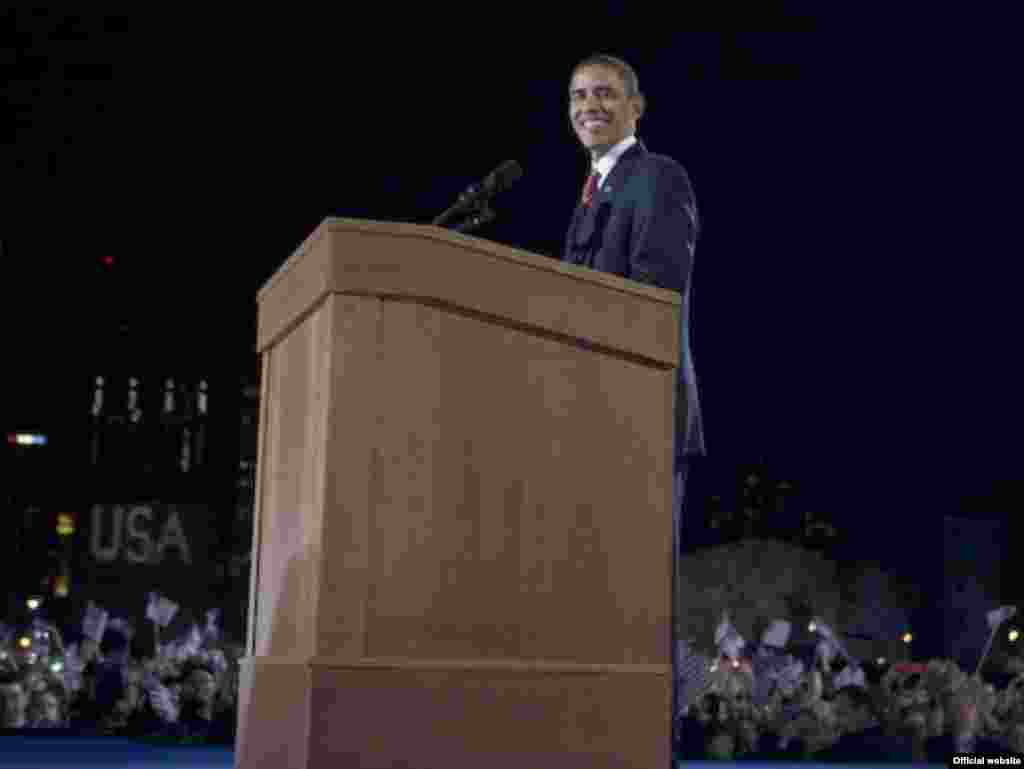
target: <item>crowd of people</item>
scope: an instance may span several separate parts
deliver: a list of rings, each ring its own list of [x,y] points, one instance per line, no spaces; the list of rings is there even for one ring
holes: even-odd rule
[[[841,760],[904,752],[909,760],[945,762],[953,752],[1024,753],[1024,672],[994,681],[963,671],[952,659],[888,664],[853,659],[827,624],[817,622],[818,641],[809,655],[787,647],[790,625],[784,620],[774,620],[755,649],[748,646],[724,614],[715,636],[717,651],[706,655],[695,652],[687,642],[680,643],[677,748],[682,759],[834,757]],[[107,613],[91,605],[82,629],[66,647],[61,629],[39,616],[15,626],[0,625],[0,727],[5,730],[54,729],[80,734],[111,735],[233,745],[237,720],[238,662],[244,648],[222,637],[212,611],[204,628],[195,623],[177,640],[148,647],[135,641],[133,628],[125,620],[107,620]],[[146,614],[165,627],[177,607],[156,596]]]
[[[826,625],[821,624],[822,637],[810,655],[787,654],[785,644],[763,642],[750,652],[725,618],[719,630],[718,656],[694,654],[684,642],[680,651],[682,676],[677,725],[677,748],[682,758],[731,760],[742,759],[782,760],[808,758],[844,761],[901,755],[908,761],[948,763],[951,754],[961,752],[1024,756],[1024,673],[989,677],[989,682],[948,659],[888,664],[878,660],[861,662],[850,657]]]
[[[226,639],[213,627],[192,627],[181,639],[146,649],[134,640],[134,630],[126,621],[107,621],[103,611],[101,627],[87,617],[85,633],[61,628],[39,616],[13,626],[0,625],[0,727],[3,731],[49,729],[84,735],[108,735],[158,739],[186,743],[234,744],[237,716],[237,670],[243,647]],[[75,639],[65,645],[65,635]]]

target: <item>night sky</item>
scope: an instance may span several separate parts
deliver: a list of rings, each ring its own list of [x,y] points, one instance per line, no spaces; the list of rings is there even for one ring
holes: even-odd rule
[[[495,201],[499,219],[479,236],[551,256],[557,255],[587,166],[566,121],[566,89],[571,66],[595,50],[624,57],[636,67],[649,108],[637,131],[651,151],[675,156],[692,177],[705,226],[693,278],[692,338],[712,465],[724,468],[762,456],[838,513],[855,514],[862,525],[955,512],[1021,475],[1018,446],[1021,432],[1019,213],[1019,133],[1009,123],[1020,90],[1009,20],[820,11],[815,4],[767,3],[759,17],[720,19],[623,13],[624,4],[588,4],[585,20],[551,27],[541,17],[507,20],[488,6],[450,19],[323,17],[70,17],[57,13],[8,11],[0,23],[0,66],[7,117],[1,123],[3,279],[10,342],[5,360],[6,424],[46,422],[68,371],[78,375],[113,349],[107,323],[114,314],[131,323],[136,353],[154,359],[209,358],[221,366],[248,367],[255,338],[255,292],[325,215],[427,223],[465,188],[508,158],[522,163],[525,178]],[[103,254],[115,256],[114,272],[96,267]]]

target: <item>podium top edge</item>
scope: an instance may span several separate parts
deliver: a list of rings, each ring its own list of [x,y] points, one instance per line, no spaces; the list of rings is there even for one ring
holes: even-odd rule
[[[261,301],[279,280],[294,267],[315,244],[328,233],[350,232],[401,238],[419,238],[442,242],[531,268],[545,270],[670,305],[681,305],[681,297],[678,292],[630,280],[620,276],[566,263],[546,256],[475,236],[457,232],[436,225],[337,217],[325,217],[314,230],[293,252],[257,292],[257,302]]]

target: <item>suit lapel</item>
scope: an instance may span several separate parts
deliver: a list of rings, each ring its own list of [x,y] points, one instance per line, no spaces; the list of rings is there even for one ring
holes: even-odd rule
[[[574,263],[579,263],[579,257],[578,253],[574,247],[576,234],[584,209],[581,203],[578,203],[573,213],[567,233],[565,248],[565,260]]]
[[[644,146],[639,140],[620,157],[600,188],[595,193],[589,207],[584,209],[581,205],[576,208],[583,213],[574,217],[572,241],[577,247],[589,243],[594,234],[595,226],[601,215],[602,208],[610,206],[615,195],[624,185],[637,161],[647,152]]]

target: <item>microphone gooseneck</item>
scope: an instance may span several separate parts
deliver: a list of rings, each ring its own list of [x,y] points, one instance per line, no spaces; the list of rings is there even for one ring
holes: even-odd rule
[[[507,189],[521,178],[524,172],[518,161],[510,160],[503,163],[480,182],[472,184],[460,195],[455,203],[439,216],[431,223],[440,227],[457,215],[468,212],[476,212],[469,222],[456,229],[466,232],[492,220],[497,216],[488,206],[489,200],[497,194]]]

